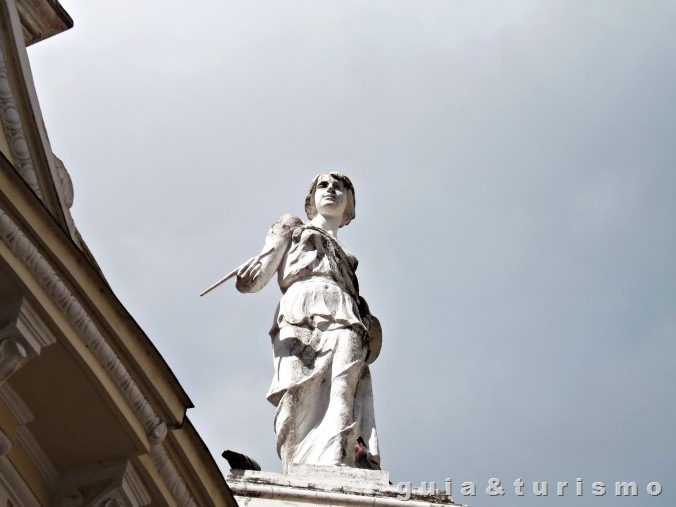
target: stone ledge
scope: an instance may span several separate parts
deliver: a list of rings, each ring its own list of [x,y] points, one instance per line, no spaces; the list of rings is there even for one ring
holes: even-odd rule
[[[457,505],[445,495],[422,495],[414,490],[409,500],[402,500],[396,486],[389,484],[389,473],[382,471],[372,471],[339,466],[292,465],[287,474],[267,472],[233,470],[225,479],[241,507],[269,507],[317,505],[341,507],[345,506],[366,505],[394,507],[429,507],[441,505]]]

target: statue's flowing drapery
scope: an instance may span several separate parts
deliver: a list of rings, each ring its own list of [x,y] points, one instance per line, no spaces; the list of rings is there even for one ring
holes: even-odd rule
[[[275,223],[268,236],[285,235],[284,241],[276,241],[286,249],[278,270],[280,287],[283,292],[271,331],[274,359],[274,375],[267,399],[276,406],[275,425],[278,452],[285,470],[290,463],[355,466],[353,448],[358,436],[362,436],[375,458],[380,459],[375,423],[370,372],[366,360],[369,353],[368,331],[376,320],[360,302],[356,272],[357,260],[342,248],[338,241],[320,228],[303,224],[298,217],[286,215]]]

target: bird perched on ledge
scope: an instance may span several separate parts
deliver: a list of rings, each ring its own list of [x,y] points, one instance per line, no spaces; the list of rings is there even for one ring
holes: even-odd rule
[[[256,461],[251,458],[247,456],[230,450],[227,450],[222,453],[222,457],[224,457],[228,462],[232,470],[248,470],[261,471],[261,467]]]
[[[362,437],[360,435],[357,439],[357,443],[354,448],[355,458],[355,463],[357,468],[373,470],[381,470],[379,463],[373,456],[368,449]]]

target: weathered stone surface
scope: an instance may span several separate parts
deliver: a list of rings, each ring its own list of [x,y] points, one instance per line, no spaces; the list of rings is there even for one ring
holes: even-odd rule
[[[389,484],[389,473],[382,471],[364,470],[343,466],[290,465],[288,474],[250,471],[233,471],[226,479],[240,507],[286,507],[312,505],[319,505],[340,507],[347,506],[422,507],[445,505],[452,506],[456,504],[441,492],[431,495],[424,495],[414,490],[409,499],[404,501],[396,486]]]
[[[278,453],[285,471],[293,464],[334,465],[357,466],[354,447],[359,436],[363,438],[370,452],[374,468],[379,466],[380,456],[375,421],[369,364],[379,355],[382,336],[380,324],[360,294],[356,274],[357,260],[337,239],[338,229],[347,224],[355,217],[354,189],[349,179],[340,173],[329,173],[314,178],[306,200],[307,223],[292,215],[284,215],[272,225],[260,254],[248,260],[237,269],[237,289],[243,292],[257,292],[277,273],[282,296],[270,333],[274,355],[274,376],[267,398],[276,408],[275,425]]]

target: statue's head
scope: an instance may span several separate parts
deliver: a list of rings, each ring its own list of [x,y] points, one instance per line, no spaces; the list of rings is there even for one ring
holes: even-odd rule
[[[338,172],[331,172],[314,177],[308,193],[305,200],[305,210],[308,217],[311,221],[317,214],[317,209],[315,201],[315,196],[318,183],[328,178],[330,178],[343,184],[345,190],[347,201],[340,227],[349,224],[355,217],[355,196],[353,184],[348,177]]]

